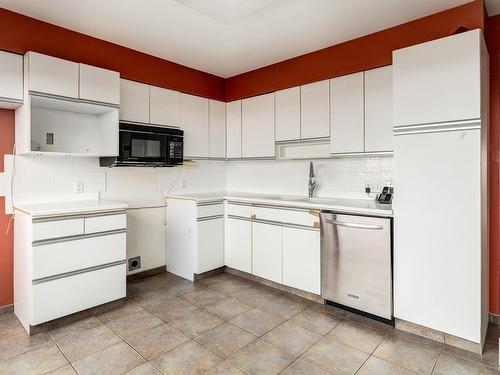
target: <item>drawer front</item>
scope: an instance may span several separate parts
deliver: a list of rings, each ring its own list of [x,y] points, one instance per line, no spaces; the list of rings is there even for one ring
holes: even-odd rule
[[[113,234],[52,243],[35,246],[33,248],[33,280],[66,273],[126,259],[126,233]]]
[[[234,204],[228,204],[227,207],[227,211],[228,215],[238,216],[248,218],[250,218],[252,214],[252,207],[250,206]]]
[[[223,215],[224,213],[224,208],[223,204],[215,204],[211,205],[206,205],[198,206],[198,218]]]
[[[37,241],[41,240],[65,237],[69,236],[82,235],[84,232],[84,218],[75,218],[73,219],[66,219],[54,221],[46,221],[34,222],[33,227],[33,241]]]
[[[30,324],[34,325],[42,323],[86,309],[121,298],[126,297],[126,263],[114,266],[41,283],[33,285],[33,320]]]
[[[125,212],[120,214],[108,215],[89,217],[85,218],[85,233],[89,234],[114,230],[126,229],[126,216]]]
[[[258,207],[253,208],[254,219],[267,220],[288,224],[312,227],[315,227],[319,228],[319,211],[315,210],[307,210],[285,209],[276,208]]]

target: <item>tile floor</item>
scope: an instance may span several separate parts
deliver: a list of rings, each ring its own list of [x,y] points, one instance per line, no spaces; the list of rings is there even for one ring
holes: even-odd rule
[[[25,332],[13,314],[0,315],[0,374],[59,374],[132,374],[136,375],[159,374],[240,374],[369,375],[392,375],[429,374],[440,375],[497,374],[499,327],[492,327],[488,334],[488,342],[482,357],[405,333],[399,332],[381,323],[331,307],[324,306],[227,274],[222,274],[194,283],[166,273],[128,285],[129,297],[123,307],[30,337]]]

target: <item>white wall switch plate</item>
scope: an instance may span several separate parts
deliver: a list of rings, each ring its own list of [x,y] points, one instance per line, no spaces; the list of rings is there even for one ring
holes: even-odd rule
[[[84,182],[82,181],[76,181],[74,184],[74,189],[75,193],[83,193],[84,191]]]

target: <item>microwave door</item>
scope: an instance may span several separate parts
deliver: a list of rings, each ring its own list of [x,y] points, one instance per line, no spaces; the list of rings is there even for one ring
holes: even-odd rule
[[[126,162],[157,163],[162,163],[166,162],[167,146],[167,139],[165,135],[149,133],[129,132],[121,132],[120,143],[120,156],[121,160]]]

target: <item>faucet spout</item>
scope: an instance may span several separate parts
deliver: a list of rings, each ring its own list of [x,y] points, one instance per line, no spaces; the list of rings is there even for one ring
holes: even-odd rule
[[[311,160],[310,165],[309,175],[308,190],[308,197],[311,198],[313,197],[315,189],[316,189],[316,184],[314,170],[313,162]]]

